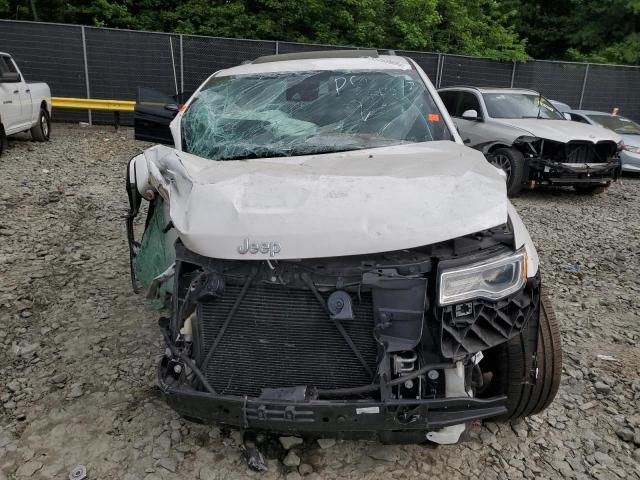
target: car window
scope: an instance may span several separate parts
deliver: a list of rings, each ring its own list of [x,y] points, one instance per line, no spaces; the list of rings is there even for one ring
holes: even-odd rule
[[[489,116],[493,118],[518,119],[519,118],[534,118],[560,120],[565,120],[565,117],[545,98],[539,94],[531,93],[516,93],[507,92],[503,93],[485,93],[483,96],[487,110]]]
[[[10,57],[2,56],[0,62],[1,66],[5,72],[18,73],[16,68],[11,58]]]
[[[582,116],[574,113],[570,113],[571,119],[574,121],[582,123],[589,124],[589,122]]]
[[[438,140],[452,140],[452,135],[425,84],[416,73],[403,70],[365,71],[340,71],[281,72],[220,77],[214,77],[198,92],[182,117],[181,125],[185,151],[214,160],[223,160],[318,154]]]
[[[460,96],[460,92],[454,91],[445,91],[439,93],[441,99],[445,106],[449,114],[453,116],[456,114],[456,110],[458,102]]]
[[[458,105],[456,113],[456,117],[462,117],[463,113],[468,110],[475,110],[480,117],[482,113],[479,100],[477,96],[473,93],[469,92],[461,92],[461,99]]]
[[[640,125],[625,117],[606,114],[590,114],[589,116],[592,121],[599,125],[621,134],[629,134],[640,135]]]

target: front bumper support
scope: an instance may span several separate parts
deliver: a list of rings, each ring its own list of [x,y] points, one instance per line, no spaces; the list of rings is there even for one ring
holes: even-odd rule
[[[497,416],[506,413],[506,396],[498,396],[486,399],[460,397],[414,400],[394,400],[383,402],[372,400],[313,400],[297,402],[226,396],[169,386],[160,379],[162,394],[169,405],[183,416],[207,422],[255,430],[268,430],[273,432],[318,435],[330,435],[349,438],[384,437],[383,432],[414,431],[424,437],[426,431]]]
[[[554,162],[547,159],[535,158],[528,158],[526,163],[529,173],[527,177],[542,183],[549,183],[555,185],[598,184],[605,184],[610,181],[615,180],[619,177],[621,169],[619,161],[603,163],[570,163]]]

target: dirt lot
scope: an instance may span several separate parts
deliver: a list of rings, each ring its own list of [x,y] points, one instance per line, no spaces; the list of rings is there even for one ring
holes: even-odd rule
[[[516,425],[487,424],[473,428],[468,442],[457,446],[431,449],[420,446],[396,447],[364,442],[329,442],[321,446],[311,439],[293,449],[286,463],[299,466],[284,467],[284,449],[270,448],[269,472],[258,474],[247,469],[238,447],[239,434],[183,421],[158,398],[155,386],[155,364],[161,350],[156,321],[159,313],[146,307],[144,299],[131,293],[123,215],[127,208],[123,176],[127,160],[146,146],[132,140],[132,131],[55,125],[52,142],[44,145],[17,139],[0,159],[2,182],[0,193],[0,343],[5,360],[0,367],[0,478],[67,478],[73,465],[85,464],[89,479],[143,480],[197,478],[204,480],[261,477],[267,479],[426,478],[481,479],[548,478],[640,479],[640,178],[624,178],[599,197],[582,197],[569,190],[528,192],[514,201],[541,253],[543,279],[562,323],[565,364],[561,389],[549,411]]]

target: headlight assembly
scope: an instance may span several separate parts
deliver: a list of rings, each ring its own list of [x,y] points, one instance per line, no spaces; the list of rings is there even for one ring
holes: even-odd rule
[[[623,148],[626,151],[633,153],[640,154],[640,147],[628,145],[624,145]]]
[[[490,300],[496,300],[509,295],[521,289],[526,282],[527,274],[527,258],[525,250],[521,249],[516,252],[496,257],[483,262],[442,270],[439,279],[439,305],[447,305],[461,302],[475,298],[482,298]]]

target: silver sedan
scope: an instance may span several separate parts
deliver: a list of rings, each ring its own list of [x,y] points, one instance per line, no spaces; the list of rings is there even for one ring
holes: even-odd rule
[[[631,172],[640,173],[640,125],[625,117],[604,112],[583,110],[569,110],[567,113],[571,114],[571,119],[578,122],[599,126],[610,129],[622,136],[624,140],[624,148],[620,153],[622,166],[622,170],[626,172]]]

